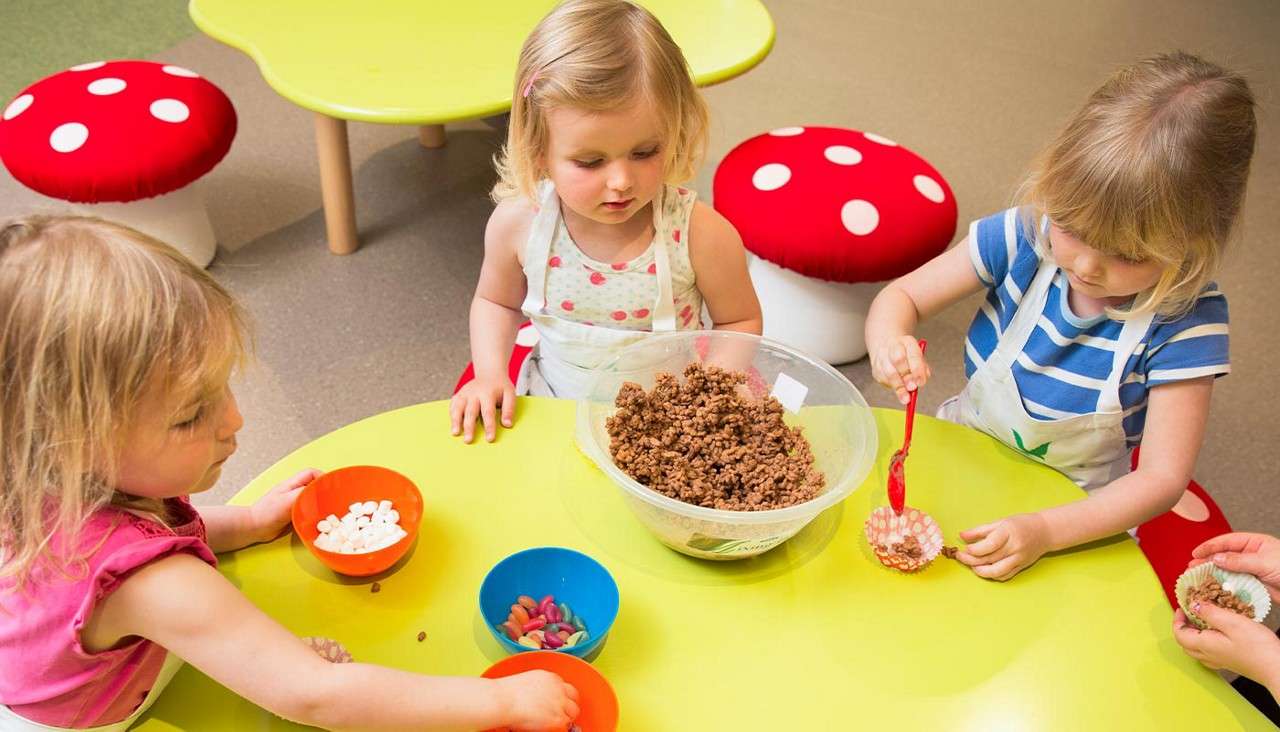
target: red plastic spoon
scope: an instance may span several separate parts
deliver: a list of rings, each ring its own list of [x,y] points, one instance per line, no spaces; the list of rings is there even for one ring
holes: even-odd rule
[[[908,454],[911,440],[918,393],[918,389],[914,389],[910,392],[906,415],[906,420],[903,446],[891,457],[888,480],[887,491],[891,507],[896,515],[901,515],[905,506],[905,487],[904,464]],[[922,355],[927,347],[926,340],[920,340],[919,345]]]

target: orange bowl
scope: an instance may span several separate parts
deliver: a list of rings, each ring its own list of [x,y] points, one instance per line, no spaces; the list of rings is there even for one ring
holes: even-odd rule
[[[579,695],[578,702],[580,713],[574,724],[583,732],[615,732],[618,720],[619,710],[617,698],[609,682],[589,663],[570,655],[553,651],[530,651],[509,656],[493,665],[481,675],[486,678],[500,678],[538,669],[551,671],[576,688]],[[505,732],[506,727],[488,732]]]
[[[292,523],[295,532],[315,557],[335,572],[351,576],[367,576],[379,573],[394,565],[408,550],[416,539],[423,510],[422,496],[412,481],[398,472],[378,466],[351,466],[328,472],[313,481],[302,490],[292,507]],[[373,552],[358,554],[342,554],[318,549],[314,543],[319,534],[317,523],[331,514],[342,517],[353,502],[390,500],[400,515],[400,525],[408,533],[398,543]]]

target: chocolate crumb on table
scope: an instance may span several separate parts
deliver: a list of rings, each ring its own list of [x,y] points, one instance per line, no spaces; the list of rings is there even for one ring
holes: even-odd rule
[[[417,641],[422,643],[425,639],[427,634],[426,635],[425,631],[420,631],[417,636]]]
[[[1208,602],[1225,609],[1252,619],[1254,615],[1253,607],[1244,601],[1232,592],[1225,589],[1212,575],[1207,575],[1200,584],[1190,589],[1187,595],[1188,604],[1193,605],[1198,602]]]
[[[683,384],[672,373],[660,372],[650,393],[631,381],[624,384],[616,397],[617,412],[606,420],[613,463],[635,480],[659,493],[692,505],[731,511],[760,511],[796,505],[817,497],[826,483],[823,474],[815,468],[811,447],[800,428],[785,425],[782,406],[773,396],[758,400],[744,396],[740,387],[748,381],[745,374],[695,362],[685,367]]]
[[[371,593],[378,593],[381,589],[381,585],[376,581],[372,583],[372,584],[370,589]]]

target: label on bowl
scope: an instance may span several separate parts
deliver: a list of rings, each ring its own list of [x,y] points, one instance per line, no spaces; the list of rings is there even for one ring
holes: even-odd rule
[[[756,539],[741,540],[737,539],[727,539],[709,536],[696,532],[686,543],[686,547],[703,552],[714,554],[729,556],[740,554],[757,554],[772,548],[782,542],[785,537],[779,536]]]
[[[778,400],[787,411],[794,413],[798,413],[807,395],[808,387],[785,373],[779,373],[772,388],[771,395]]]

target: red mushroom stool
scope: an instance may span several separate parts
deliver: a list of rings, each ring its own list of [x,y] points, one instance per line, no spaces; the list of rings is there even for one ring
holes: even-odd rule
[[[1137,528],[1136,535],[1140,548],[1155,571],[1168,600],[1175,609],[1178,605],[1174,589],[1177,578],[1186,568],[1192,557],[1192,551],[1204,541],[1233,530],[1220,508],[1203,487],[1193,480],[1173,509],[1142,524]],[[1139,449],[1134,449],[1130,463],[1135,469],[1138,463]]]
[[[738,229],[750,254],[749,271],[763,308],[764,335],[835,364],[850,362],[866,355],[863,330],[867,310],[881,283],[911,271],[946,249],[956,229],[957,205],[948,183],[926,160],[888,138],[855,130],[829,127],[787,127],[751,138],[734,148],[719,165],[713,181],[714,206]]]
[[[218,87],[186,68],[152,62],[129,60],[81,64],[34,83],[15,98],[0,112],[0,159],[15,179],[43,195],[79,204],[81,211],[123,223],[175,246],[201,267],[207,264],[215,254],[216,242],[202,198],[193,183],[215,166],[228,152],[236,131],[237,119],[232,103]]]
[[[513,349],[508,366],[508,375],[518,395],[526,395],[529,391],[529,371],[527,367],[535,346],[539,339],[538,333],[531,322],[526,321],[518,329]],[[466,384],[475,379],[474,364],[468,363],[456,384],[453,393],[455,394]]]

